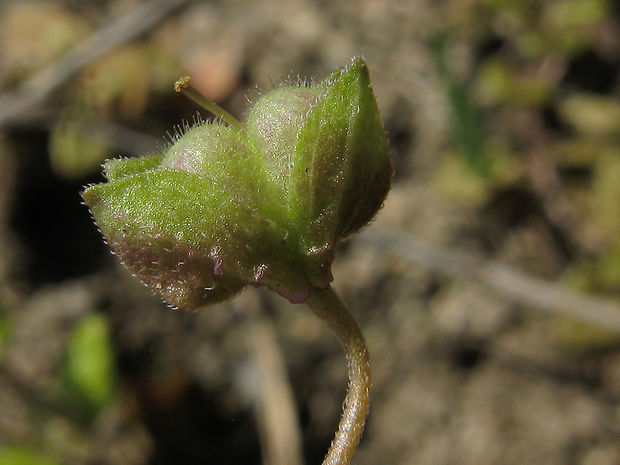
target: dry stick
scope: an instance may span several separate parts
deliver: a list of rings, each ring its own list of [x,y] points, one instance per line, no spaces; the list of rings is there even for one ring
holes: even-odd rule
[[[332,288],[325,289],[313,288],[306,303],[311,310],[331,328],[344,346],[347,364],[348,376],[348,387],[341,418],[338,429],[322,465],[349,465],[362,434],[370,403],[371,374],[369,357],[365,341],[359,326],[345,305]]]
[[[132,10],[116,19],[77,45],[59,59],[39,71],[32,77],[22,84],[17,91],[6,93],[0,96],[0,126],[21,118],[23,114],[44,101],[48,95],[60,87],[85,66],[101,56],[126,42],[136,38],[158,24],[176,9],[192,0],[152,0],[140,4]]]
[[[390,231],[376,227],[362,235],[362,239],[371,241],[375,246],[416,263],[421,266],[443,275],[476,281],[498,293],[502,297],[517,303],[549,312],[567,315],[582,321],[616,331],[620,331],[620,305],[612,300],[594,296],[587,296],[546,281],[530,277],[505,265],[490,261],[465,252],[434,246],[418,241],[405,232]]]
[[[246,291],[232,302],[234,306],[243,310],[247,317],[248,340],[252,355],[259,374],[258,388],[255,397],[257,423],[260,435],[263,463],[267,465],[303,465],[300,427],[296,412],[291,386],[286,371],[284,358],[276,336],[272,322],[263,315],[260,301],[255,292]]]

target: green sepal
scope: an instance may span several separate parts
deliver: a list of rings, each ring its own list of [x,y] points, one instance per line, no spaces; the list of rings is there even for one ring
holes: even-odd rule
[[[225,300],[242,289],[245,284],[266,285],[290,299],[304,299],[308,289],[299,266],[294,266],[296,252],[287,246],[287,231],[258,212],[257,207],[249,202],[240,203],[238,198],[231,197],[227,188],[191,173],[167,169],[157,169],[125,177],[116,181],[89,187],[83,194],[84,200],[89,207],[101,231],[111,248],[129,270],[171,306],[190,309]]]
[[[160,168],[177,170],[195,174],[226,189],[227,197],[240,203],[254,205],[263,216],[282,224],[286,222],[286,212],[281,203],[272,201],[276,195],[276,187],[269,183],[263,158],[249,147],[245,131],[220,124],[205,123],[191,128],[172,145],[161,160]]]
[[[153,154],[134,158],[123,158],[106,160],[103,165],[104,174],[109,181],[113,181],[128,176],[156,168],[158,167],[161,162],[163,156],[160,154]]]
[[[310,111],[315,104],[320,94],[319,88],[284,86],[273,90],[260,97],[248,115],[247,128],[249,142],[256,153],[260,154],[270,183],[277,187],[282,204],[284,203],[287,195],[290,174],[295,158],[295,148],[299,132],[303,126]]]
[[[292,223],[299,233],[301,246],[308,257],[311,281],[317,285],[324,284],[326,277],[325,271],[333,257],[333,247],[338,240],[358,230],[372,219],[380,208],[390,187],[392,172],[385,135],[379,116],[366,65],[359,57],[349,67],[330,76],[318,86],[327,88],[311,112],[297,139],[295,161],[291,171],[288,198],[288,210]]]
[[[175,143],[168,149],[161,162],[160,167],[191,173],[210,179],[215,182],[228,183],[244,170],[251,171],[252,167],[247,165],[253,162],[251,154],[246,147],[240,130],[225,125],[205,123],[194,127],[190,129],[177,139]]]

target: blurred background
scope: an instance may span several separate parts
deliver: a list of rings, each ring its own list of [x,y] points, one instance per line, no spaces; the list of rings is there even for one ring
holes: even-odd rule
[[[103,181],[99,165],[107,158],[164,151],[176,124],[192,120],[199,108],[171,89],[179,75],[191,74],[195,87],[234,114],[244,119],[249,101],[284,79],[323,78],[358,54],[366,57],[391,148],[395,170],[393,190],[373,226],[341,246],[334,268],[335,286],[360,322],[368,340],[374,368],[373,408],[355,463],[361,465],[543,464],[608,465],[620,463],[620,3],[613,0],[385,0],[329,1],[294,0],[224,1],[195,0],[0,1],[0,465],[311,464],[321,462],[336,427],[346,384],[343,352],[333,336],[307,309],[260,290],[249,289],[234,301],[192,313],[168,309],[115,261],[106,248],[79,196],[83,185]]]

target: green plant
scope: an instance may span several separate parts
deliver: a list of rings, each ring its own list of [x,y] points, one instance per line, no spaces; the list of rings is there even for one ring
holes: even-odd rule
[[[384,133],[364,60],[357,58],[347,67],[335,72],[323,81],[311,85],[283,86],[264,94],[255,102],[245,125],[188,87],[189,78],[180,79],[175,87],[220,117],[216,123],[200,123],[184,130],[165,153],[134,159],[109,160],[103,167],[109,182],[88,187],[82,195],[112,250],[134,274],[172,306],[191,309],[227,299],[247,285],[266,286],[295,303],[305,303],[332,328],[344,345],[348,364],[349,383],[342,420],[324,464],[348,464],[360,439],[369,405],[370,369],[366,346],[358,324],[331,287],[331,267],[337,242],[364,227],[375,215],[389,191],[392,171]]]

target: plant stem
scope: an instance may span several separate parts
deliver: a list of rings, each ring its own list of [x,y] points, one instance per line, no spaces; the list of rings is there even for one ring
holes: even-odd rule
[[[329,325],[344,346],[347,364],[348,376],[348,385],[341,418],[338,429],[322,465],[349,465],[362,434],[366,418],[369,410],[370,400],[371,374],[369,357],[365,341],[360,328],[352,315],[331,286],[325,289],[313,288],[306,303],[313,312]]]

